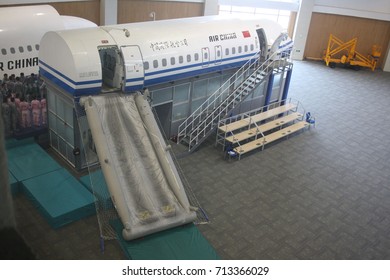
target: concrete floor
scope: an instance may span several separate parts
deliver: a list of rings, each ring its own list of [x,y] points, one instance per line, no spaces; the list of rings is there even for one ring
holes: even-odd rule
[[[366,70],[356,71],[342,67],[331,69],[318,62],[295,61],[289,96],[302,102],[306,110],[311,112],[317,119],[316,128],[300,133],[267,148],[263,151],[245,156],[239,161],[225,160],[220,148],[216,149],[212,139],[191,155],[178,160],[200,203],[210,218],[211,223],[197,226],[222,259],[390,259],[390,78],[390,73]],[[24,195],[14,197],[14,207],[19,229],[28,244],[39,259],[126,259],[116,240],[106,241],[104,254],[100,250],[98,225],[96,216],[81,220],[54,231]]]

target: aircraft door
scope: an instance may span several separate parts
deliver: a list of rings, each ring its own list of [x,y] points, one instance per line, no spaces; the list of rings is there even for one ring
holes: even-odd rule
[[[260,61],[264,61],[267,59],[268,51],[268,45],[266,36],[263,28],[255,30],[257,31],[257,33],[260,45],[260,52],[261,50],[260,57]]]
[[[121,46],[121,50],[124,62],[124,81],[121,89],[125,92],[134,91],[142,89],[144,84],[144,67],[142,55],[139,46]]]
[[[287,33],[281,33],[278,37],[274,42],[270,49],[270,55],[274,55],[272,54],[276,53],[276,58],[274,59],[278,58],[278,59],[285,56],[287,54],[283,53],[279,53],[287,50],[282,50],[284,49],[280,47],[282,46],[281,45],[282,41],[286,40],[288,37]]]
[[[220,45],[216,46],[215,47],[215,64],[217,65],[221,64],[222,60],[222,46]]]
[[[204,47],[203,49],[202,47],[202,67],[207,67],[209,66],[210,56],[210,52],[208,47]]]

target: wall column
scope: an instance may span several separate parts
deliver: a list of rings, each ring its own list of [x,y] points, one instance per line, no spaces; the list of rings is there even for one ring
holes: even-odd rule
[[[219,9],[218,0],[205,0],[204,7],[204,16],[214,15],[218,15],[219,13]]]
[[[293,59],[302,60],[304,59],[304,52],[307,38],[311,20],[312,13],[314,5],[315,0],[301,0],[299,11],[297,15],[296,24],[293,37],[294,42],[294,46],[292,56]]]
[[[387,51],[387,57],[385,56],[384,64],[383,67],[383,71],[390,72],[390,43]],[[382,49],[382,55],[386,55],[386,51],[383,51]]]
[[[113,25],[118,24],[117,20],[118,8],[118,1],[116,0],[101,0],[100,3],[100,24],[98,25]]]

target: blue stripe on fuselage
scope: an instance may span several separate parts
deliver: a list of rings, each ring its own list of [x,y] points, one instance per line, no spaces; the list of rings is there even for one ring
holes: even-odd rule
[[[39,63],[45,67],[39,66],[40,75],[41,75],[47,78],[54,83],[65,90],[67,92],[73,95],[85,95],[96,94],[101,88],[101,86],[97,87],[96,86],[83,88],[76,88],[77,86],[90,85],[97,84],[97,83],[101,84],[101,80],[94,80],[90,81],[76,82],[71,79],[52,67],[40,60]],[[69,85],[62,80],[68,81],[72,85]],[[53,74],[46,70],[44,67],[48,68]]]
[[[228,69],[240,67],[248,61],[246,58],[253,57],[254,53],[244,55],[218,60],[218,66],[215,61],[210,61],[206,63],[199,63],[151,72],[146,72],[144,77],[126,79],[126,84],[131,83],[140,82],[140,85],[130,85],[125,87],[125,91],[133,91],[140,90],[146,86],[150,86],[162,83],[190,77]],[[39,67],[41,75],[47,78],[70,94],[77,96],[94,94],[98,94],[102,87],[96,87],[97,83],[101,84],[102,80],[95,80],[79,82],[76,82],[62,73],[42,61],[39,62],[45,67]],[[170,73],[177,71],[180,71],[191,68],[195,68],[194,70],[152,78],[152,76]],[[226,64],[222,63],[243,58],[244,60],[234,62]],[[79,86],[86,86],[91,84],[91,87],[77,88]],[[48,68],[53,74],[43,68]],[[62,80],[65,80],[69,83],[66,83]]]

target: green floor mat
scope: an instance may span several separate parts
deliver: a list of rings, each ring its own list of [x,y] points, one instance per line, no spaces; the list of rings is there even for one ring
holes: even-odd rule
[[[14,147],[7,150],[8,166],[9,170],[19,182],[38,176],[51,172],[55,170],[61,169],[61,166],[44,151],[38,144],[34,143],[28,143],[21,146]]]
[[[188,224],[153,234],[136,240],[126,241],[123,239],[121,234],[123,227],[120,221],[113,221],[112,225],[117,233],[119,243],[129,259],[140,260],[216,260],[220,259],[213,247],[209,243],[200,232],[194,224]]]
[[[26,195],[33,203],[54,229],[91,215],[95,214],[94,196],[84,186],[65,169],[60,169],[22,182],[23,190]]]
[[[98,170],[93,172],[88,175],[83,176],[79,179],[82,184],[91,192],[94,194],[101,204],[102,206],[104,203],[104,209],[114,208],[108,188],[103,174],[101,170]],[[93,187],[92,185],[92,181],[94,185]]]
[[[9,170],[9,183],[12,195],[15,195],[20,192],[20,186],[19,182],[13,175]]]
[[[5,142],[5,146],[6,150],[30,144],[34,144],[35,143],[34,138],[31,137],[23,139],[19,140],[18,140],[14,138],[7,139]]]

